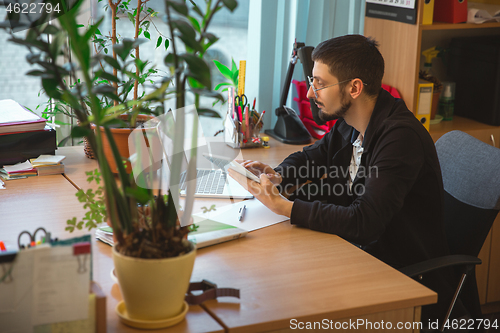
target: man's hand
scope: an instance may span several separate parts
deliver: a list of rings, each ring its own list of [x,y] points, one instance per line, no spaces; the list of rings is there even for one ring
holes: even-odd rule
[[[228,171],[229,175],[239,183],[267,207],[277,214],[290,217],[293,203],[280,195],[279,191],[269,178],[266,173],[260,173],[260,184],[229,168]]]
[[[266,164],[257,161],[247,160],[234,160],[244,166],[248,170],[260,178],[261,174],[266,174],[271,182],[275,185],[279,185],[281,183],[282,179],[281,175],[274,170],[273,168]]]

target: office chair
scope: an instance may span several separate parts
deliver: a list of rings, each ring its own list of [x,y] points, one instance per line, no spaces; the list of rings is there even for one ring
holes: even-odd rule
[[[459,283],[440,330],[444,331],[444,324],[449,318],[459,295],[465,308],[474,319],[482,317],[475,275],[475,265],[481,264],[481,260],[477,258],[481,248],[500,209],[500,149],[491,146],[461,131],[453,131],[445,134],[436,143],[436,148],[441,168],[445,193],[444,198],[444,216],[445,230],[450,252],[449,256],[436,258],[400,269],[405,274],[411,277],[417,277],[440,268],[455,266],[461,274]]]

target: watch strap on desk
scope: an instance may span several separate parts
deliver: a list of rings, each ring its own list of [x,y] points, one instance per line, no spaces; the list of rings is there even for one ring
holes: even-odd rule
[[[227,296],[240,298],[240,290],[233,288],[217,288],[216,284],[206,280],[204,280],[200,282],[194,282],[190,283],[187,294],[184,300],[190,305],[197,305],[202,303],[207,300],[215,299],[218,297],[222,297]],[[198,291],[199,290],[204,291],[200,294],[194,295],[190,292],[194,291]]]

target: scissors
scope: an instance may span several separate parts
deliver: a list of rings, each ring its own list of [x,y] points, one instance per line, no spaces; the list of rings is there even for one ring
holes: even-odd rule
[[[26,248],[29,246],[34,246],[34,245],[36,242],[36,236],[39,231],[44,231],[42,232],[46,235],[45,236],[47,242],[47,238],[50,239],[50,233],[46,233],[48,232],[42,227],[41,227],[37,229],[36,229],[34,233],[32,234],[26,230],[21,232],[18,237],[18,245],[19,249]],[[25,234],[29,236],[30,240],[28,244],[29,245],[25,245],[21,244],[21,238],[23,235],[24,234]]]
[[[248,99],[246,95],[244,94],[240,95],[237,95],[235,98],[235,104],[236,106],[240,106],[245,107],[248,103]]]

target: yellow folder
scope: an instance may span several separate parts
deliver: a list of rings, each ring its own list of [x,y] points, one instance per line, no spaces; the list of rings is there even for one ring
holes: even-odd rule
[[[423,3],[422,20],[422,25],[429,25],[433,24],[434,0],[423,0],[424,4]]]
[[[419,80],[418,88],[417,101],[417,106],[415,115],[425,128],[429,131],[430,119],[432,104],[433,87],[433,83],[423,80]]]

